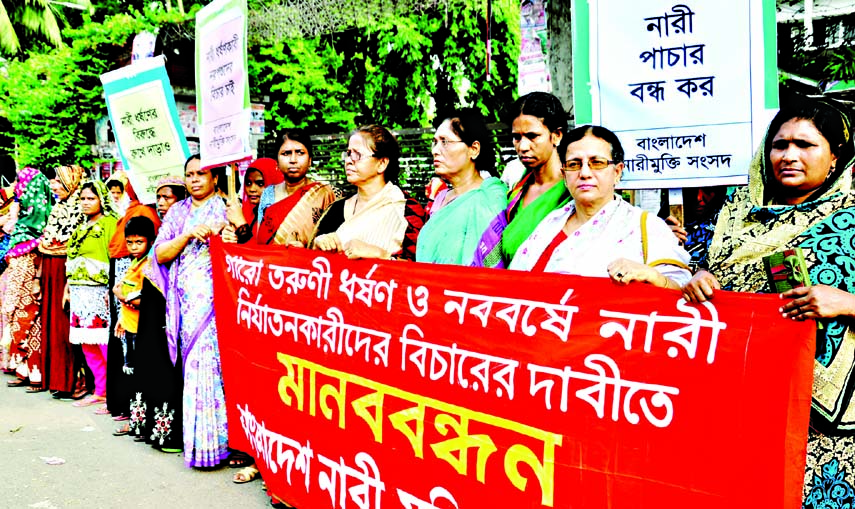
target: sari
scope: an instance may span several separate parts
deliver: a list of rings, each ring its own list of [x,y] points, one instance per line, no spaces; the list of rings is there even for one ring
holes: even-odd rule
[[[418,203],[411,199],[397,186],[391,183],[387,183],[362,209],[354,213],[352,207],[345,207],[346,202],[352,198],[338,200],[329,207],[319,221],[312,238],[312,243],[317,236],[336,232],[342,245],[354,239],[383,249],[394,257],[408,259],[408,252],[415,258],[416,252],[416,239],[424,222],[424,211]]]
[[[152,258],[148,278],[162,291],[166,299],[166,331],[171,363],[176,364],[180,348],[184,377],[183,404],[183,439],[185,464],[189,467],[215,467],[228,457],[228,429],[213,299],[213,278],[209,244],[192,239],[173,261],[167,264],[158,263],[156,253]],[[214,195],[194,209],[191,197],[175,204],[168,211],[154,245],[155,254],[159,246],[203,224],[217,230],[228,222],[225,203]]]
[[[269,186],[264,189],[258,208],[258,229],[256,235],[257,243],[262,245],[271,244],[284,245],[291,241],[298,241],[305,246],[309,245],[315,225],[323,213],[335,199],[335,195],[330,185],[310,181],[279,202],[274,202],[276,186]]]
[[[775,205],[769,200],[767,186],[772,178],[763,150],[771,143],[774,133],[768,133],[765,142],[753,159],[749,172],[749,185],[729,194],[717,220],[707,254],[708,270],[717,277],[723,289],[747,292],[771,293],[762,261],[764,257],[787,249],[802,248],[811,281],[851,292],[855,291],[855,230],[850,226],[855,220],[855,195],[852,190],[852,161],[840,165],[829,177],[818,196],[796,205]],[[855,365],[855,333],[848,318],[822,320],[823,327],[816,330],[816,353],[812,399],[811,425],[808,435],[807,458],[804,486],[804,508],[843,507],[855,500],[855,404],[852,398],[855,382],[852,376]],[[852,141],[848,139],[850,153]]]
[[[485,180],[478,189],[473,189],[445,205],[441,205],[447,192],[440,192],[436,199],[429,219],[420,233],[416,261],[431,263],[462,265],[470,265],[481,236],[493,218],[507,208],[507,188],[499,178],[492,177]]]
[[[40,314],[42,318],[42,342],[45,360],[44,382],[49,390],[70,393],[74,390],[77,375],[83,362],[82,351],[75,352],[69,340],[70,325],[69,316],[62,306],[63,293],[67,281],[65,272],[67,243],[75,229],[85,221],[85,217],[80,208],[79,185],[84,170],[78,166],[62,166],[57,169],[57,179],[69,194],[65,199],[57,202],[52,209],[38,247],[42,257],[42,277],[41,281],[42,299]]]
[[[507,268],[519,247],[547,215],[556,209],[564,206],[570,199],[570,194],[562,179],[528,205],[523,205],[522,200],[528,187],[534,179],[534,172],[530,172],[521,179],[509,194],[509,204],[506,210],[497,215],[484,231],[476,249],[471,265],[480,267]]]
[[[652,267],[665,276],[682,286],[692,278],[688,269],[689,255],[678,243],[677,239],[663,220],[632,205],[615,195],[613,199],[569,236],[564,234],[563,228],[576,209],[574,200],[549,214],[522,245],[508,268],[514,270],[535,271],[543,264],[543,272],[554,272],[592,277],[609,277],[608,266],[617,258],[625,258]]]
[[[0,328],[3,334],[1,343],[9,349],[7,369],[15,369],[19,379],[28,379],[32,386],[41,388],[44,371],[41,334],[40,299],[34,294],[39,282],[41,267],[41,257],[36,249],[52,207],[52,195],[47,178],[39,171],[28,166],[19,173],[15,193],[21,208],[14,229],[9,237],[9,249],[5,256],[8,266],[3,275],[5,285],[0,312]]]

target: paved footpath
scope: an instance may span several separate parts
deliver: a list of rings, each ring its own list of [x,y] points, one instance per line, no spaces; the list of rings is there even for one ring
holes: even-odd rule
[[[127,508],[145,507],[184,508],[269,508],[268,499],[262,490],[260,479],[240,486],[231,482],[234,469],[226,468],[204,471],[185,468],[180,454],[166,454],[126,437],[113,437],[112,433],[118,425],[108,416],[93,415],[94,407],[74,408],[68,400],[53,400],[48,393],[27,394],[23,388],[6,388],[6,382],[12,377],[0,376],[0,494],[0,509]],[[66,461],[60,465],[48,465],[43,458],[57,457]]]

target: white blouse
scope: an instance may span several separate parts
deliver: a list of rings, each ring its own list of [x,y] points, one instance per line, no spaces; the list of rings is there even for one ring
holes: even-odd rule
[[[690,256],[679,244],[677,239],[663,220],[652,214],[646,214],[647,259],[644,259],[641,222],[643,210],[629,204],[617,196],[605,206],[592,218],[574,232],[554,250],[544,271],[596,277],[609,277],[607,269],[609,264],[620,257],[652,266],[661,273],[682,286],[690,280],[691,274],[687,267]],[[565,206],[554,211],[544,218],[518,250],[509,267],[514,270],[530,271],[553,240],[559,233],[575,210],[575,202],[571,201]]]

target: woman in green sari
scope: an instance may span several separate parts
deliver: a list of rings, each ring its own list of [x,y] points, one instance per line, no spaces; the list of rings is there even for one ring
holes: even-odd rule
[[[804,508],[852,507],[855,500],[855,410],[853,368],[855,364],[855,251],[855,197],[852,190],[853,146],[850,120],[840,105],[827,102],[808,101],[782,109],[771,122],[764,145],[752,162],[747,186],[728,196],[718,217],[706,257],[701,263],[708,269],[699,271],[683,289],[684,297],[691,302],[702,302],[713,298],[718,289],[771,294],[763,259],[785,250],[801,248],[812,285],[793,289],[782,294],[781,314],[795,320],[815,320],[823,325],[817,328],[811,420],[808,438],[804,494]]]
[[[439,192],[430,211],[430,219],[420,231],[416,259],[421,262],[466,265],[470,264],[481,235],[495,216],[507,208],[507,186],[495,176],[495,150],[492,138],[480,113],[472,109],[465,109],[444,120],[437,129],[432,145],[433,162],[436,174],[450,185],[452,189],[446,189]]]
[[[557,97],[543,92],[533,92],[518,99],[511,109],[512,137],[515,149],[526,171],[522,178],[509,193],[509,207],[492,220],[477,246],[472,266],[506,268],[520,246],[549,213],[567,203],[571,197],[563,181],[562,165],[557,148],[567,128],[566,112]]]

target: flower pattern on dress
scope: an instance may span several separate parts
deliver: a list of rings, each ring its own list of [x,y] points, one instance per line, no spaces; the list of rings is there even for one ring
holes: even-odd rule
[[[138,392],[137,391],[135,399],[132,399],[130,405],[129,429],[131,434],[137,436],[141,435],[143,429],[145,424],[146,408],[147,408],[146,404],[142,399],[142,393]]]
[[[174,418],[174,409],[168,409],[168,402],[165,402],[162,409],[155,407],[154,424],[152,431],[151,440],[162,446],[172,433],[172,425]]]
[[[841,468],[838,460],[835,458],[821,467],[822,476],[814,474],[813,486],[804,503],[804,509],[851,509],[855,494],[855,489],[844,479],[845,470]]]

